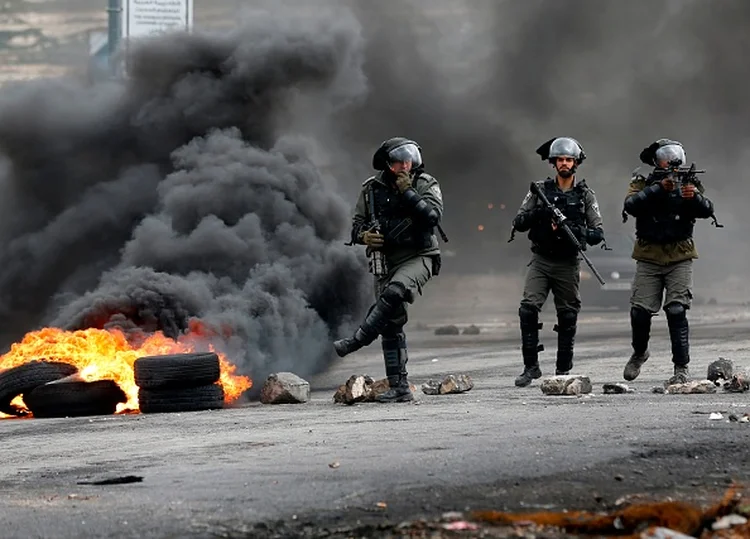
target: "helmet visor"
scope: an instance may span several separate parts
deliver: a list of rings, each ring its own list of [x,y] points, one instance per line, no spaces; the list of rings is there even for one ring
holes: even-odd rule
[[[408,143],[395,148],[388,153],[388,164],[391,165],[400,162],[411,162],[411,168],[416,168],[422,164],[421,154],[418,147],[412,143]]]
[[[685,163],[686,157],[684,150],[681,146],[674,144],[668,144],[657,149],[655,153],[656,162],[660,167],[664,167],[668,165],[675,166],[679,166]]]
[[[578,143],[573,139],[565,137],[557,139],[550,145],[549,158],[564,157],[568,157],[576,159],[580,158],[581,149]]]

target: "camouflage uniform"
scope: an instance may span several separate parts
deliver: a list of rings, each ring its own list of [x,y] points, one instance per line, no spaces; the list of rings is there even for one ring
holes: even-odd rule
[[[354,211],[352,231],[352,243],[363,244],[363,234],[377,217],[384,238],[383,252],[387,269],[386,275],[374,277],[374,289],[376,301],[371,307],[362,323],[352,337],[338,340],[334,344],[337,354],[342,357],[372,343],[380,334],[386,373],[391,390],[378,400],[385,402],[411,400],[413,397],[409,389],[406,367],[408,361],[406,339],[403,329],[408,319],[408,305],[414,302],[416,297],[422,295],[424,287],[430,279],[438,274],[440,269],[440,250],[435,232],[443,213],[442,195],[438,181],[419,166],[412,171],[411,186],[402,193],[396,188],[389,170],[384,170],[365,181]],[[384,142],[381,148],[396,147],[407,139],[397,138]],[[373,197],[376,216],[369,215],[366,196],[369,192]],[[374,166],[379,166],[374,158]]]
[[[666,315],[670,335],[674,374],[667,383],[686,382],[689,377],[689,328],[686,311],[691,307],[693,279],[692,266],[698,254],[693,237],[695,219],[712,217],[714,211],[712,202],[703,195],[704,189],[698,184],[694,198],[683,198],[679,190],[667,191],[660,181],[666,176],[656,168],[649,176],[635,175],[630,184],[624,205],[624,212],[636,218],[636,241],[632,255],[637,265],[632,290],[630,314],[633,352],[622,374],[626,380],[633,380],[639,375],[641,367],[649,357],[648,345],[652,318],[663,307]],[[685,160],[684,150],[678,142],[662,139],[642,152],[642,161],[653,165],[657,153],[674,151],[681,164]]]

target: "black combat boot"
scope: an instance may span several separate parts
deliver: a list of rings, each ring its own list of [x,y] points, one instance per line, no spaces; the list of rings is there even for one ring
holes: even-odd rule
[[[386,374],[389,384],[389,390],[374,399],[380,403],[407,402],[413,400],[413,395],[410,389],[407,377],[406,365],[408,359],[405,335],[402,332],[394,336],[382,336],[382,345]]]
[[[689,326],[686,314],[686,309],[684,305],[677,303],[671,303],[665,307],[671,343],[672,353],[672,361],[674,365],[674,374],[667,382],[668,385],[688,382],[690,378],[688,367],[690,361],[689,352]]]
[[[535,379],[539,379],[542,375],[538,361],[538,352],[544,349],[539,343],[539,331],[542,326],[538,321],[538,312],[535,308],[523,305],[519,308],[520,330],[521,328],[522,353],[524,364],[524,371],[515,380],[516,387],[526,387]]]
[[[632,336],[632,342],[633,352],[623,371],[623,378],[628,381],[635,380],[640,373],[640,369],[650,356],[648,349],[652,315],[642,307],[632,306],[630,312]]]
[[[576,311],[565,310],[558,312],[558,323],[554,329],[558,334],[558,345],[556,359],[556,375],[568,375],[573,368],[574,346],[575,338],[577,327],[577,315]]]
[[[404,291],[403,285],[392,283],[385,289],[376,302],[369,310],[364,320],[352,337],[335,340],[333,345],[338,356],[343,357],[372,343],[383,331],[389,322],[389,318],[395,313],[402,304]]]

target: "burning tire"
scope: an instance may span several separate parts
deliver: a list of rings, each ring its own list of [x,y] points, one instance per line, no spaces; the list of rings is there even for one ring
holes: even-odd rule
[[[113,380],[101,380],[92,382],[72,382],[52,383],[39,386],[24,397],[24,402],[36,418],[73,417],[100,415],[110,415],[115,413],[117,404],[127,402],[127,396]]]
[[[24,395],[24,403],[26,394],[40,386],[66,377],[74,374],[79,371],[75,366],[65,363],[40,360],[31,362],[3,371],[0,375],[0,412],[11,415],[25,415],[26,412],[11,405],[11,401],[20,395]]]
[[[141,357],[134,362],[134,372],[135,382],[138,387],[144,389],[189,388],[212,385],[220,379],[220,365],[218,356],[214,353],[189,353],[170,355]]]
[[[224,392],[222,386],[217,384],[211,384],[198,387],[175,389],[164,388],[160,389],[140,389],[138,394],[140,411],[145,414],[152,413],[170,413],[188,411],[197,411],[223,408],[224,398]]]

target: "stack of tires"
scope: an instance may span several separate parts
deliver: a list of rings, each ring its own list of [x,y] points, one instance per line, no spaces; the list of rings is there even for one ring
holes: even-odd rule
[[[142,357],[134,361],[134,372],[135,382],[139,389],[138,397],[140,411],[145,414],[152,413],[163,413],[219,409],[223,407],[224,393],[222,386],[218,383],[220,378],[220,365],[218,356],[214,353],[193,353]]]

